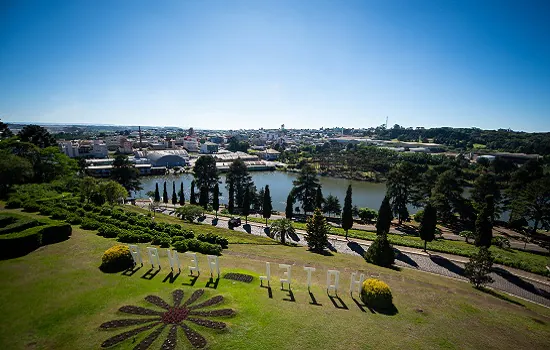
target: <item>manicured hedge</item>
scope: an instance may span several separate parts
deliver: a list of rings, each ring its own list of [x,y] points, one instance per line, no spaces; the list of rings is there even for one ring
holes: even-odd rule
[[[4,223],[9,223],[4,226],[0,228],[0,235],[8,234],[14,232],[19,232],[32,227],[40,225],[37,220],[25,216],[15,215],[9,215],[3,214],[1,217]]]
[[[212,244],[205,242],[200,241],[196,239],[181,239],[171,243],[178,252],[184,252],[189,251],[196,252],[204,254],[213,255],[221,255],[222,247],[218,244]]]
[[[0,235],[0,259],[4,259],[16,257],[28,254],[42,245],[45,245],[59,242],[68,238],[72,234],[72,229],[70,225],[66,223],[49,220],[45,220],[41,222],[42,226],[36,226],[17,232],[13,232],[8,234]]]

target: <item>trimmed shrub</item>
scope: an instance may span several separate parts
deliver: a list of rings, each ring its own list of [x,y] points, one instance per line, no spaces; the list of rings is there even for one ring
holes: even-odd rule
[[[41,204],[39,211],[41,215],[47,216],[51,215],[51,214],[54,210],[54,208],[47,204],[43,204],[42,206]]]
[[[99,228],[101,224],[97,221],[93,219],[88,218],[84,218],[86,219],[83,219],[81,225],[79,226],[83,229],[88,230],[95,230]]]
[[[392,300],[392,294],[390,289],[388,285],[382,281],[373,278],[369,278],[363,282],[360,296],[364,304],[374,309],[389,309],[393,305]]]
[[[227,248],[228,246],[228,240],[215,234],[211,233],[204,234],[202,233],[197,236],[197,239],[201,241],[206,242],[213,244],[219,244],[223,248]]]
[[[129,268],[133,267],[134,264],[132,256],[128,247],[124,245],[117,245],[112,247],[105,251],[102,257],[102,262],[100,266],[100,270],[104,272],[117,272],[125,270]]]
[[[492,238],[492,245],[496,246],[503,249],[510,249],[511,247],[509,239],[505,238],[507,237],[500,236],[496,236]]]
[[[420,210],[415,214],[414,215],[414,221],[418,222],[419,223],[421,222],[424,215],[424,210]]]
[[[170,246],[171,244],[171,237],[168,235],[164,233],[162,233],[154,235],[151,243],[154,245],[158,245],[164,248],[166,248]]]
[[[182,253],[188,251],[187,240],[183,239],[182,239],[174,241],[172,243],[173,246],[177,251]]]
[[[386,267],[390,267],[394,262],[395,258],[395,254],[393,248],[388,241],[386,235],[378,235],[365,253],[364,259],[368,262],[380,266]]]
[[[108,238],[115,238],[121,233],[121,229],[113,225],[107,224],[102,224],[98,229],[98,235]]]
[[[57,243],[63,241],[67,239],[71,236],[72,232],[72,228],[70,224],[63,222],[56,222],[49,225],[43,226],[41,231],[42,237],[42,245]]]
[[[23,209],[27,212],[38,212],[40,209],[40,205],[38,204],[34,201],[27,201],[22,204]]]
[[[13,199],[8,200],[6,204],[6,208],[11,209],[16,209],[21,207],[22,203],[22,201],[21,200],[17,198],[13,198]]]
[[[200,253],[204,254],[217,255],[221,255],[222,250],[221,246],[217,244],[213,244],[205,242],[200,241],[196,239],[189,239],[187,240],[186,241],[188,250],[191,251]]]
[[[32,227],[40,225],[38,221],[31,218],[10,216],[5,216],[5,223],[9,223],[0,229],[0,235],[8,234],[14,232],[19,232]]]
[[[66,210],[62,209],[55,209],[51,212],[50,216],[52,219],[59,220],[65,220],[67,217],[69,213]]]
[[[76,214],[70,214],[66,219],[67,222],[73,225],[80,225],[82,222],[82,217]]]

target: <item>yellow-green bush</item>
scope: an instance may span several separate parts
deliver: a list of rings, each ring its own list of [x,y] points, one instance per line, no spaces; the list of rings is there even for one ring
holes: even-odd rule
[[[126,245],[116,245],[106,250],[102,257],[102,263],[100,269],[105,272],[116,272],[125,270],[132,267],[134,263],[132,256],[129,249]]]
[[[383,309],[390,308],[392,305],[392,294],[390,289],[388,285],[382,281],[377,279],[371,278],[364,281],[362,286],[361,293],[361,298],[365,305],[374,309],[378,308]]]

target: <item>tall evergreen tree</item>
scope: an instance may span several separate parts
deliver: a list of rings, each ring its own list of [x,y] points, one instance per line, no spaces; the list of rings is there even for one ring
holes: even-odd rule
[[[164,182],[163,195],[163,201],[166,205],[167,204],[169,200],[168,198],[168,194],[167,190],[166,181]]]
[[[408,162],[401,162],[388,172],[387,191],[387,195],[390,200],[392,210],[394,215],[397,215],[400,225],[403,220],[407,220],[409,216],[407,205],[412,199],[413,186],[416,181],[417,173],[418,173],[413,165]]]
[[[200,190],[202,187],[206,187],[209,193],[213,191],[215,185],[218,183],[219,179],[218,171],[216,166],[216,162],[213,156],[209,155],[203,155],[198,158],[193,168],[194,175],[194,179],[196,186],[196,188]],[[194,203],[196,205],[196,198]]]
[[[246,216],[245,217],[245,222],[247,225],[247,218],[250,213],[251,196],[249,188],[246,188],[244,194],[243,202],[242,207],[242,215]]]
[[[426,251],[427,246],[427,242],[431,242],[435,238],[435,234],[437,222],[437,210],[433,207],[431,203],[428,203],[424,209],[424,213],[421,221],[420,228],[420,237],[424,242],[424,251]]]
[[[228,194],[228,210],[230,214],[233,214],[234,212],[234,186],[232,182],[229,183]]]
[[[313,216],[307,220],[306,229],[307,234],[305,235],[305,239],[310,250],[316,252],[322,252],[328,245],[328,235],[330,231],[331,226],[327,223],[325,218],[319,209],[315,209]]]
[[[214,187],[214,189],[212,201],[212,206],[216,213],[216,219],[217,217],[217,216],[220,204],[219,199],[219,186],[217,183]]]
[[[134,164],[130,162],[127,156],[123,155],[117,155],[113,162],[113,167],[111,171],[111,179],[118,182],[125,187],[128,192],[141,190],[141,184],[139,178],[139,171],[136,169]]]
[[[346,195],[344,202],[344,205],[342,213],[342,227],[345,231],[345,238],[348,239],[348,230],[352,228],[353,226],[353,216],[352,209],[353,211],[352,202],[352,188],[350,183],[347,190]]]
[[[293,215],[293,206],[295,201],[292,190],[290,192],[287,197],[286,205],[285,210],[285,217],[290,220],[292,219]]]
[[[227,187],[232,185],[234,189],[234,195],[235,203],[237,207],[242,207],[243,203],[245,190],[249,190],[253,186],[253,182],[251,176],[248,171],[247,166],[241,158],[238,158],[232,162],[227,173],[226,178]]]
[[[376,223],[377,235],[383,235],[388,234],[391,226],[392,214],[390,203],[387,195],[383,200],[379,209],[378,214],[377,222]]]
[[[195,182],[194,179],[191,183],[190,196],[190,204],[195,205],[197,204],[197,201],[195,193]]]
[[[178,202],[178,200],[176,192],[175,182],[173,182],[173,187],[172,200],[172,204],[175,206]]]
[[[328,213],[330,218],[331,213],[336,213],[340,212],[341,208],[340,204],[339,199],[331,194],[329,194],[326,199],[322,210],[324,213]]]
[[[322,189],[320,184],[317,188],[316,195],[315,204],[315,208],[317,208],[322,209],[325,202],[322,192]]]
[[[154,199],[154,202],[158,203],[159,201],[160,203],[160,196],[158,183],[156,183]]]
[[[179,203],[181,206],[185,205],[185,197],[184,192],[183,181],[180,185],[179,199]]]
[[[491,244],[492,238],[493,220],[494,206],[493,195],[489,195],[485,197],[485,202],[482,207],[477,217],[475,225],[476,234],[475,241],[475,245],[479,247],[484,247],[489,248]]]
[[[199,205],[203,207],[206,210],[208,206],[209,198],[209,192],[207,187],[204,186],[200,188],[199,197]]]
[[[266,227],[267,225],[267,220],[271,217],[271,213],[273,209],[272,206],[272,201],[270,193],[269,185],[266,185],[265,188],[263,198],[263,203],[262,207],[263,211],[262,215],[266,220]]]
[[[315,202],[317,189],[319,186],[319,181],[316,171],[311,164],[306,163],[302,168],[297,180],[293,181],[294,188],[293,189],[294,193],[294,197],[299,200],[302,204],[302,208],[304,211],[304,213],[310,212],[314,210],[316,204]]]

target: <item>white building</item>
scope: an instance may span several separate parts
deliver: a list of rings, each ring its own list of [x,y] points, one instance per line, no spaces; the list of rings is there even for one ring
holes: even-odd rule
[[[198,152],[199,150],[199,144],[197,140],[195,139],[186,139],[188,140],[183,140],[182,145],[188,152]]]
[[[78,143],[74,143],[71,141],[63,141],[58,143],[61,151],[62,152],[66,155],[71,158],[74,158],[79,157],[79,149],[78,151],[79,146]]]

